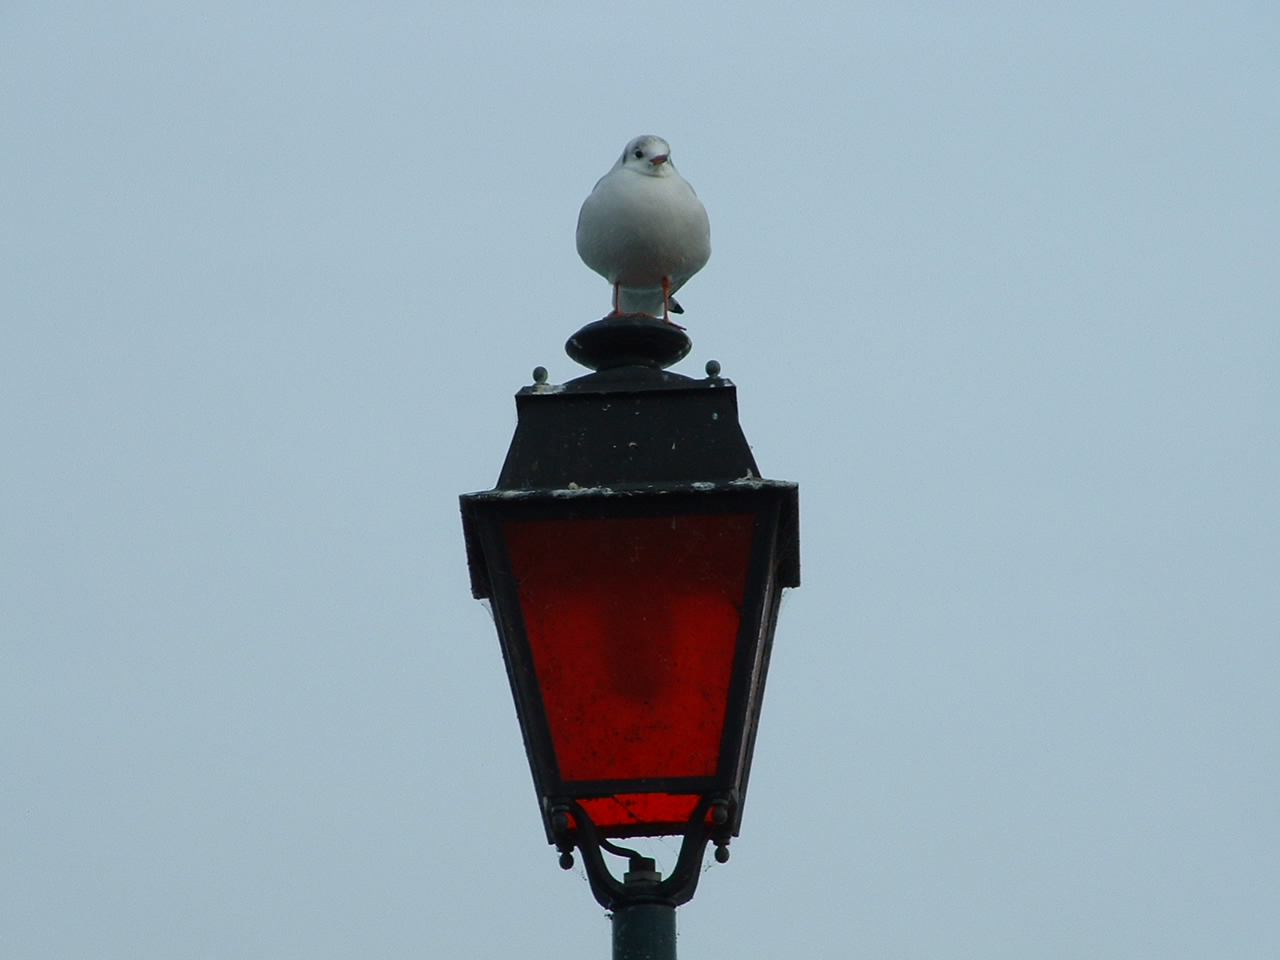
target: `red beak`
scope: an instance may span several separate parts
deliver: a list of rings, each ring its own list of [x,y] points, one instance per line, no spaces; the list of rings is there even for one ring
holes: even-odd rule
[[[653,157],[650,162],[657,167],[669,159],[669,154],[664,154]]]

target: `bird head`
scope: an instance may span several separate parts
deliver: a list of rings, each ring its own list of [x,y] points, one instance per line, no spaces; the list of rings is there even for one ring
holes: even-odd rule
[[[675,172],[670,160],[670,148],[666,141],[659,137],[650,135],[644,135],[635,138],[627,144],[618,162],[617,166],[650,176],[666,176]]]

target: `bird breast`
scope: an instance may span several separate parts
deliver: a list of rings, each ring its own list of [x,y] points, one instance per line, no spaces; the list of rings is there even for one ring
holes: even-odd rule
[[[587,265],[613,283],[636,287],[660,287],[663,277],[670,277],[674,287],[704,267],[710,255],[709,224],[705,209],[687,183],[678,176],[655,177],[618,170],[600,181],[581,208],[577,231],[577,250]]]

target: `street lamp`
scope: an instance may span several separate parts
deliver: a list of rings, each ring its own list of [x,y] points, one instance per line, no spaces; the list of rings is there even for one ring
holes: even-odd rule
[[[781,591],[799,585],[797,485],[762,479],[738,423],[735,388],[711,361],[704,380],[665,371],[692,348],[683,330],[648,317],[624,316],[589,323],[565,345],[570,357],[596,371],[561,385],[548,385],[543,368],[517,395],[518,424],[496,488],[460,497],[473,595],[491,604],[549,842],[559,848],[562,868],[573,866],[573,849],[580,851],[593,894],[613,915],[614,958],[674,958],[675,907],[693,896],[708,841],[724,863],[729,839],[738,833]],[[683,835],[681,851],[671,875],[663,880],[652,860],[612,841],[621,837]],[[621,882],[608,871],[601,851],[628,858],[629,868]]]

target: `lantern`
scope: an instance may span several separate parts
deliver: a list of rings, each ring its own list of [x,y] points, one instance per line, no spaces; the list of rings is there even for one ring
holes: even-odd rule
[[[781,591],[799,585],[797,486],[761,478],[738,422],[735,388],[711,362],[706,380],[686,377],[664,370],[690,350],[689,340],[677,327],[647,318],[621,316],[588,325],[567,344],[568,354],[596,371],[562,385],[548,385],[543,369],[517,395],[517,429],[496,488],[460,498],[473,594],[491,605],[548,839],[560,849],[562,866],[572,865],[571,850],[581,850],[595,897],[614,911],[634,901],[673,906],[691,898],[708,841],[724,861],[730,837],[738,835]],[[662,881],[650,861],[611,841],[620,837],[684,835],[684,845],[672,876]],[[631,857],[631,872],[620,883],[604,867],[601,850]]]

